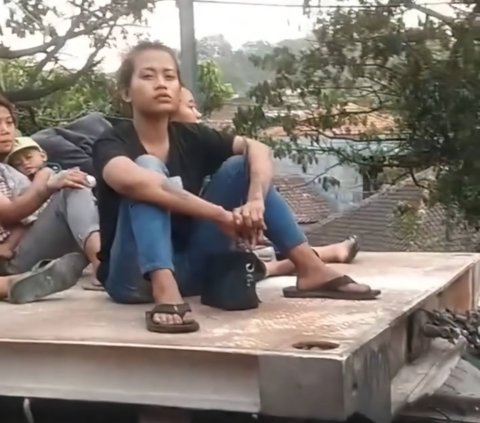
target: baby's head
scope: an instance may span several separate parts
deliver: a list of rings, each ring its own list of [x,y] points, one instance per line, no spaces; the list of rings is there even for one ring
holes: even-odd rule
[[[33,177],[39,170],[45,166],[47,159],[47,155],[43,149],[30,137],[19,137],[15,139],[14,145],[12,150],[6,159],[6,162],[28,177]]]

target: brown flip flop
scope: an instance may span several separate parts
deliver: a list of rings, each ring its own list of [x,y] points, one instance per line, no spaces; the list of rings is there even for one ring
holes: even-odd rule
[[[344,276],[338,277],[324,284],[320,288],[305,290],[298,289],[296,286],[287,287],[283,289],[283,293],[286,298],[321,298],[332,299],[355,300],[372,300],[377,298],[381,294],[380,290],[368,289],[370,290],[362,292],[354,291],[348,291],[340,290],[341,287],[351,284],[359,284],[349,277],[345,275]]]
[[[169,324],[159,323],[153,320],[153,316],[156,314],[161,314],[176,315],[183,319],[186,313],[191,312],[191,306],[187,303],[180,304],[158,304],[154,306],[152,310],[146,312],[146,325],[148,330],[152,332],[163,333],[168,333],[172,334],[177,333],[187,333],[199,331],[199,324],[195,320],[189,323],[175,324]]]

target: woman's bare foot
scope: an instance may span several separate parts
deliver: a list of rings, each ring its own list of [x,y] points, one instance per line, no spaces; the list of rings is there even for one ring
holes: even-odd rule
[[[359,244],[358,240],[356,236],[351,236],[342,242],[338,244],[338,251],[337,262],[342,263],[351,263],[355,258],[358,253],[359,249]]]
[[[354,235],[341,242],[321,247],[311,247],[318,255],[318,256],[323,263],[350,263],[357,255],[359,249],[358,240]],[[265,264],[266,270],[266,277],[283,276],[294,274],[296,269],[294,263],[288,259],[283,260],[266,262]]]
[[[321,289],[323,285],[336,279],[345,276],[325,264],[313,251],[306,243],[291,250],[289,256],[292,261],[296,266],[297,272],[297,288],[300,290],[308,290]],[[369,292],[371,288],[367,285],[353,283],[349,283],[337,288],[341,292]]]
[[[179,291],[177,283],[171,271],[167,269],[163,269],[151,273],[153,295],[156,304],[162,304],[179,305],[185,303]],[[183,318],[178,314],[170,314],[154,313],[151,319],[155,322],[162,325],[174,325],[191,324],[196,320],[194,320],[191,312],[186,312]]]
[[[350,263],[356,256],[359,250],[358,240],[356,236],[350,236],[350,237],[341,242],[324,246],[318,247],[312,247],[319,256],[321,260],[325,263]]]
[[[328,271],[324,270],[321,274],[319,268],[316,272],[312,270],[311,274],[297,277],[297,288],[300,290],[312,291],[310,290],[321,289],[326,284],[344,276],[344,275],[334,271],[326,266],[323,266],[328,269]],[[336,290],[343,292],[350,292],[365,293],[370,291],[371,289],[368,285],[352,282],[337,287]]]

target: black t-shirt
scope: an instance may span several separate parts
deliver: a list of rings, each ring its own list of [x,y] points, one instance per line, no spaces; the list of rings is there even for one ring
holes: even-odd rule
[[[217,171],[224,161],[233,155],[233,136],[224,134],[200,124],[171,123],[168,128],[170,146],[166,165],[169,171],[169,177],[179,176],[182,180],[183,188],[193,194],[198,195],[202,187],[205,177],[213,174]],[[106,184],[102,176],[103,169],[110,160],[119,156],[125,156],[133,160],[147,153],[137,136],[132,121],[126,121],[118,124],[114,127],[106,130],[93,146],[93,164],[97,181],[97,191],[100,223],[101,249],[99,257],[102,263],[99,270],[98,278],[103,282],[108,275],[108,266],[110,251],[114,240],[118,217],[121,196]],[[177,251],[185,248],[188,244],[192,222],[192,218],[188,216],[174,215],[172,219],[172,236],[174,247]]]

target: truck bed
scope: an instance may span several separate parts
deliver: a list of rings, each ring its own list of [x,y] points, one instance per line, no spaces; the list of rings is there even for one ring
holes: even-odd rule
[[[445,307],[468,309],[474,305],[477,290],[478,254],[393,253],[361,253],[352,265],[334,265],[357,280],[383,290],[381,297],[373,301],[356,301],[309,299],[286,299],[281,296],[281,288],[296,283],[293,277],[272,278],[258,284],[258,293],[262,302],[258,310],[227,312],[202,306],[196,298],[189,300],[201,327],[198,333],[167,335],[146,332],[144,313],[151,305],[115,305],[105,293],[86,291],[76,288],[33,304],[20,306],[0,303],[0,395],[134,403],[152,405],[251,412],[286,417],[343,420],[357,411],[377,421],[382,421],[392,414],[391,384],[394,378],[409,361],[429,351],[428,341],[413,351],[409,337],[412,312],[421,307],[432,308]]]

